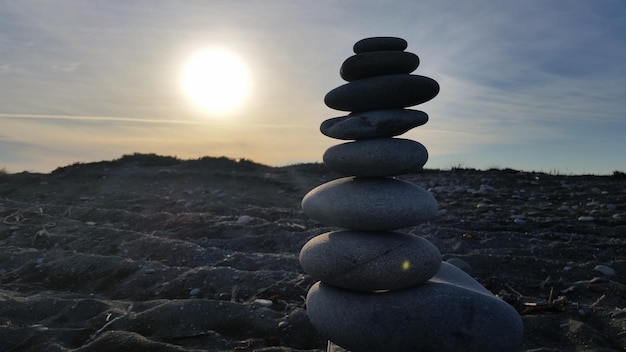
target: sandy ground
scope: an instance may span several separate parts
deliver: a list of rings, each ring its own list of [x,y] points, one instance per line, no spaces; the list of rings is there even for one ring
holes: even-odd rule
[[[326,341],[319,336],[306,317],[304,298],[313,281],[298,265],[298,251],[311,237],[333,229],[313,221],[300,211],[300,199],[313,187],[337,177],[317,163],[277,168],[223,158],[206,158],[187,162],[151,155],[135,155],[109,162],[70,165],[48,174],[20,173],[0,176],[0,351],[317,351],[326,349]],[[480,171],[466,170],[432,171],[401,177],[432,191],[441,206],[437,219],[406,230],[432,241],[447,259],[461,259],[479,282],[515,307],[521,314],[526,328],[522,351],[626,351],[626,179],[610,176],[570,176],[500,170]]]

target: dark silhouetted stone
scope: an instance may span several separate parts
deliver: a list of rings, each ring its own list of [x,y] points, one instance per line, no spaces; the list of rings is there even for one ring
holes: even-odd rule
[[[375,51],[390,50],[395,50],[402,51],[406,49],[408,45],[407,41],[401,38],[393,37],[371,37],[360,40],[354,44],[353,51],[358,54],[359,53]]]
[[[334,109],[346,111],[361,111],[381,109],[402,108],[420,104],[430,100],[438,94],[439,90],[439,84],[434,80],[425,76],[398,74],[396,75],[387,75],[368,78],[354,81],[338,87],[327,93],[324,100],[327,106]]]
[[[391,137],[403,134],[411,129],[425,124],[428,120],[428,115],[422,111],[406,109],[388,109],[384,110],[377,110],[358,112],[352,113],[346,116],[332,118],[323,121],[320,127],[321,132],[325,135],[332,138],[347,140],[358,140],[385,137]]]
[[[340,75],[345,81],[350,81],[382,75],[397,74],[408,74],[414,71],[419,65],[419,60],[418,56],[410,52],[396,51],[378,51],[376,52],[368,52],[354,55],[345,60],[340,69]]]

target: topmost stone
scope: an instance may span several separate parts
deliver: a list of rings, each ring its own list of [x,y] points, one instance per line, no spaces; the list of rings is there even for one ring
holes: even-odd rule
[[[379,51],[394,50],[398,51],[402,51],[406,49],[408,45],[407,41],[401,38],[393,37],[373,37],[360,40],[354,44],[353,50],[356,54],[368,52]]]

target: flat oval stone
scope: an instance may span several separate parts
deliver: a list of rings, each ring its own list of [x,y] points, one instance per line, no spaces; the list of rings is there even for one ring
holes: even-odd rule
[[[437,212],[437,202],[431,194],[422,188],[407,182],[390,178],[363,178],[347,177],[328,182],[317,187],[306,194],[302,201],[302,209],[307,215],[316,220],[327,225],[350,229],[369,231],[394,230],[413,226],[435,217]]]
[[[352,113],[346,116],[332,118],[323,121],[320,127],[320,131],[325,135],[332,138],[347,140],[356,140],[385,137],[391,137],[403,134],[411,129],[425,124],[428,120],[428,115],[422,111],[406,109],[387,109],[385,110],[375,110]]]
[[[372,37],[368,38],[365,38],[355,43],[352,50],[356,53],[360,53],[373,51],[390,50],[397,50],[402,51],[406,49],[408,45],[407,41],[401,38],[395,37]]]
[[[338,110],[349,111],[360,111],[397,108],[402,108],[420,104],[430,100],[438,94],[439,90],[439,84],[434,80],[425,76],[402,74],[388,75],[367,78],[347,83],[334,89],[327,93],[324,99],[326,105],[331,108]]]
[[[379,177],[399,175],[421,171],[428,158],[428,151],[421,143],[412,140],[396,138],[377,138],[340,144],[328,148],[323,155],[324,164],[332,170],[342,175],[351,175],[363,177]]]
[[[349,289],[366,291],[399,289],[411,287],[425,282],[438,272],[441,265],[441,255],[437,247],[428,241],[418,236],[395,232],[361,232],[348,230],[325,233],[315,237],[306,243],[300,253],[300,263],[304,271],[316,279],[334,286]]]
[[[408,74],[414,71],[419,65],[419,57],[413,53],[401,51],[376,51],[357,54],[352,56],[345,60],[340,69],[340,76],[347,81],[352,81],[360,79],[382,75],[397,74]]]
[[[505,302],[487,292],[468,287],[461,283],[442,280],[437,281],[430,280],[426,283],[411,288],[381,292],[364,292],[341,289],[319,282],[313,285],[309,291],[306,299],[307,313],[311,322],[322,336],[352,352],[389,351],[488,352],[516,351],[521,343],[523,332],[522,320],[516,310]],[[455,269],[460,272],[453,275],[465,275],[466,279],[461,281],[473,280],[459,269]]]

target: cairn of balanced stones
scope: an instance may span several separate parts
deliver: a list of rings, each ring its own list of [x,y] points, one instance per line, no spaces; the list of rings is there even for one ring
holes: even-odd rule
[[[421,237],[399,231],[419,224],[436,216],[438,203],[429,192],[413,184],[394,178],[399,175],[416,172],[422,169],[428,158],[427,149],[418,142],[396,137],[429,121],[426,113],[405,108],[427,102],[439,93],[439,84],[431,78],[411,74],[419,65],[419,56],[405,51],[408,42],[400,38],[376,37],[360,40],[354,46],[354,55],[345,60],[340,69],[340,76],[349,83],[331,90],[325,97],[326,106],[351,113],[345,116],[328,119],[321,124],[321,132],[328,137],[350,141],[330,147],[323,155],[324,165],[345,176],[324,184],[310,191],[301,202],[304,212],[317,221],[342,229],[316,236],[304,245],[300,253],[300,263],[307,273],[318,280],[309,290],[306,301],[309,318],[318,331],[332,343],[354,352],[399,351],[475,352],[498,351],[514,351],[521,342],[523,327],[517,311],[491,293],[463,271],[441,260],[441,255],[436,246]]]

